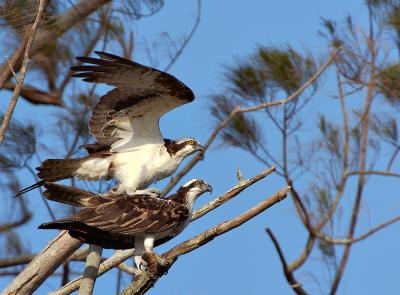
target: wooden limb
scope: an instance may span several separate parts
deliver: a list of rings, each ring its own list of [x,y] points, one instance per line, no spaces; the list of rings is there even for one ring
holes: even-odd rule
[[[98,272],[98,277],[102,275],[113,268],[117,266],[129,258],[133,256],[134,252],[134,249],[128,249],[130,250],[120,251],[116,251],[116,253],[111,257],[102,263],[100,265]],[[53,292],[49,293],[49,295],[64,295],[69,294],[77,290],[79,287],[82,280],[82,276],[75,279],[59,289]]]
[[[372,175],[385,176],[396,177],[400,177],[400,173],[396,173],[389,171],[379,171],[368,170],[364,171],[354,171],[350,172],[347,174],[348,176],[359,175]]]
[[[190,239],[178,245],[160,256],[156,255],[156,254],[144,256],[144,259],[148,262],[149,270],[141,273],[136,277],[134,282],[129,285],[121,294],[122,295],[144,294],[147,290],[153,286],[157,280],[163,276],[174,263],[179,256],[186,254],[194,250],[211,241],[215,238],[243,224],[277,203],[286,198],[287,194],[290,190],[290,187],[285,187],[275,194],[241,215],[217,225]]]
[[[206,204],[194,212],[191,221],[193,221],[203,216],[233,198],[247,188],[262,179],[276,170],[276,166],[272,166],[261,173],[247,180],[243,180],[239,182],[239,184],[215,199]]]
[[[292,271],[290,270],[288,266],[282,250],[276,238],[273,234],[271,230],[268,228],[265,230],[271,239],[275,247],[282,265],[283,269],[286,279],[290,286],[296,294],[301,295],[306,295],[308,294],[297,281],[294,276]]]
[[[48,277],[50,275],[73,253],[81,246],[81,242],[71,237],[66,231],[63,231],[57,235],[55,239],[50,242],[43,251],[38,254],[31,262],[7,287],[1,294],[3,295],[10,294],[19,295],[19,294],[23,295],[32,294]]]
[[[326,243],[340,245],[346,245],[355,243],[363,240],[369,237],[375,233],[388,226],[400,221],[400,216],[391,219],[373,228],[367,232],[357,237],[349,239],[340,239],[329,237],[329,236],[315,230],[316,229],[311,229],[313,235],[326,242]]]
[[[60,97],[58,94],[49,93],[41,90],[35,87],[30,85],[24,84],[21,89],[20,95],[26,100],[33,104],[52,105],[57,106],[61,106],[62,104]],[[15,84],[10,81],[7,81],[2,88],[12,91],[15,89]]]
[[[310,233],[305,246],[302,253],[301,254],[298,258],[289,265],[288,266],[288,270],[292,272],[294,271],[303,265],[311,253],[312,250],[316,239],[314,235]]]
[[[23,84],[30,60],[31,49],[35,38],[36,32],[42,17],[44,13],[45,8],[48,4],[48,0],[40,0],[37,15],[33,24],[28,34],[26,44],[24,51],[24,55],[23,59],[20,73],[18,75],[15,87],[7,110],[4,116],[2,124],[0,128],[0,145],[3,141],[14,110],[18,100]]]
[[[16,266],[29,263],[39,254],[37,253],[35,254],[27,254],[15,257],[0,259],[0,268],[3,268]],[[79,249],[72,254],[67,260],[67,262],[72,261],[81,261],[87,256],[88,252],[88,248],[84,248],[86,249]]]
[[[89,245],[89,253],[86,259],[86,263],[85,268],[80,286],[78,293],[80,295],[91,295],[93,292],[95,282],[98,275],[98,272],[101,261],[101,257],[103,249],[102,247],[95,245]]]

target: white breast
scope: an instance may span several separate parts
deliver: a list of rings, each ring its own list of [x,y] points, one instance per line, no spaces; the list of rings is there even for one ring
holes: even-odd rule
[[[172,175],[176,170],[180,162],[178,159],[171,158],[164,145],[158,144],[147,144],[149,145],[144,145],[128,152],[117,153],[113,163],[114,168],[113,169],[114,177],[120,181],[117,190],[120,193],[126,192],[131,193],[138,189],[145,189],[154,182]]]

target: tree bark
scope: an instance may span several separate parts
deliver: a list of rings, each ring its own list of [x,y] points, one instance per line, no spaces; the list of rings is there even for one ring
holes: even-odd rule
[[[55,239],[51,241],[43,251],[38,254],[35,258],[11,283],[0,295],[26,295],[31,294],[71,255],[83,244],[78,240],[71,237],[66,231],[62,231]]]

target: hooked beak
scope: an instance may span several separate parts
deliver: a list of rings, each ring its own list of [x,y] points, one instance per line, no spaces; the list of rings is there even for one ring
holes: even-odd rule
[[[211,193],[209,194],[211,194],[213,190],[211,186],[212,185],[207,184],[205,188],[207,189],[205,190]]]
[[[205,149],[204,146],[203,146],[200,144],[199,143],[196,147],[196,151],[199,151],[204,152]]]

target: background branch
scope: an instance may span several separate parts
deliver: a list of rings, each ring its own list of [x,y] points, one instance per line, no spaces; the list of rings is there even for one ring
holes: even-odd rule
[[[26,47],[24,44],[25,50],[20,73],[18,75],[15,87],[7,110],[4,116],[2,124],[0,128],[0,144],[3,142],[6,132],[18,99],[21,91],[30,60],[30,56],[31,50],[36,34],[36,32],[44,12],[45,8],[48,4],[48,0],[40,0],[37,15],[33,24],[28,33],[26,40]],[[12,73],[10,69],[11,75]]]

